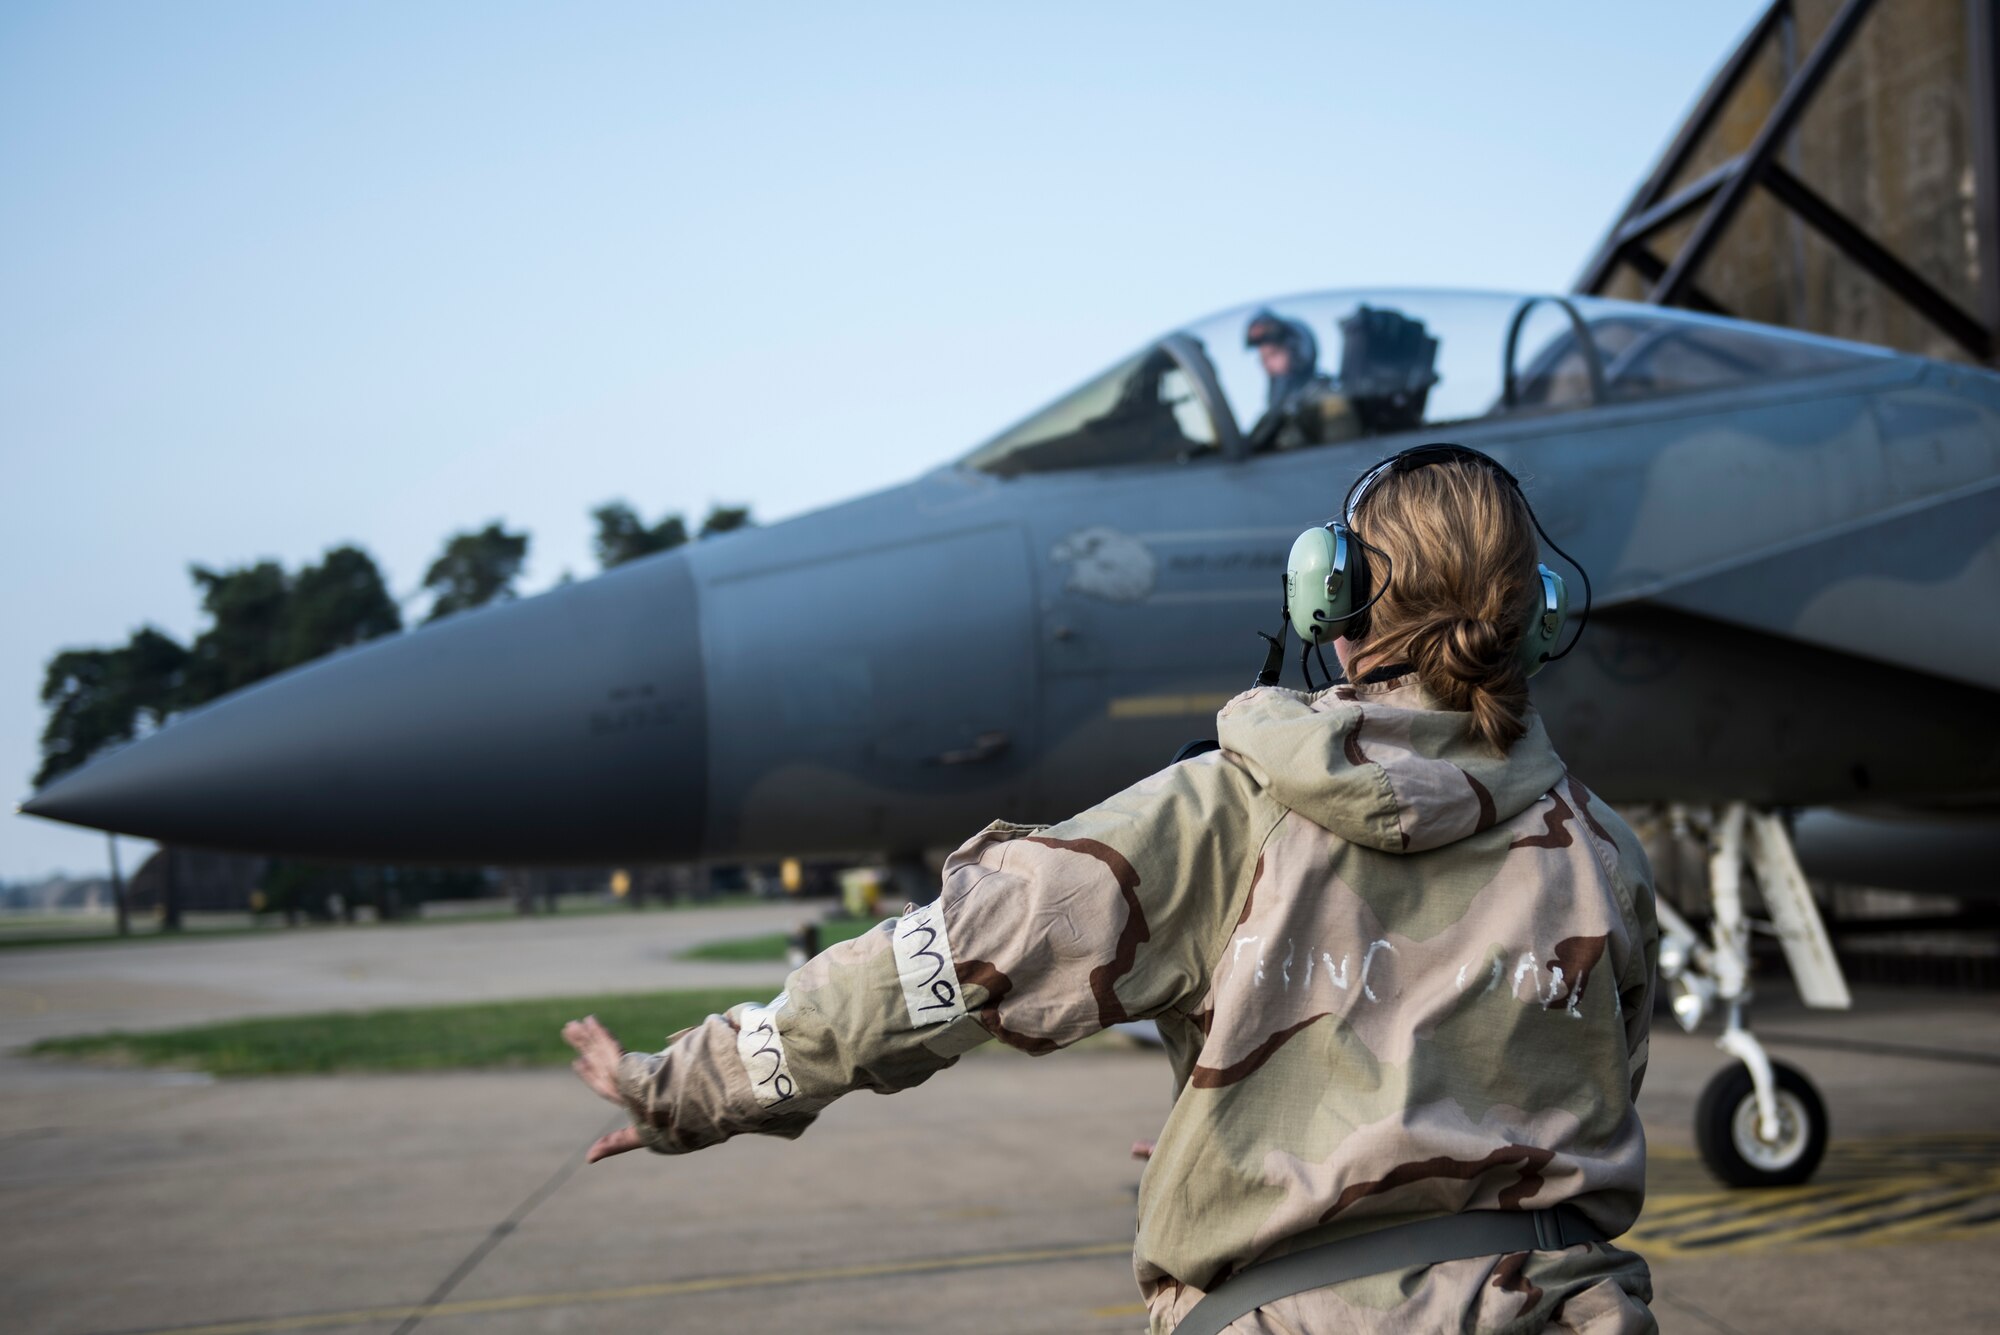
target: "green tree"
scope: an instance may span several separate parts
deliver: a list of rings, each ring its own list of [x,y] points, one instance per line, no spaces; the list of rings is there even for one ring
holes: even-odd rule
[[[162,723],[180,704],[189,654],[178,642],[149,626],[134,633],[126,645],[111,649],[72,649],[59,652],[47,665],[40,699],[50,712],[41,738],[42,761],[33,781],[37,788],[81,765],[103,749],[127,742]]]
[[[401,614],[372,558],[352,545],[329,549],[318,565],[307,565],[294,577],[285,611],[283,657],[289,667],[402,629]]]
[[[286,617],[291,584],[281,566],[269,560],[219,573],[198,565],[189,570],[201,593],[203,608],[212,622],[192,643],[183,704],[195,706],[264,678],[289,665],[285,659]]]
[[[197,566],[190,568],[210,623],[187,649],[152,627],[141,628],[124,646],[107,649],[61,650],[46,666],[41,698],[49,713],[42,740],[42,762],[34,781],[37,787],[82,764],[107,747],[127,742],[176,713],[327,653],[400,629],[400,616],[371,557],[356,548],[343,545],[291,576],[271,560],[220,572]]]
[[[527,557],[529,534],[506,532],[497,520],[478,531],[461,532],[452,536],[424,576],[423,587],[436,595],[427,622],[516,596],[513,586]]]
[[[622,501],[613,501],[598,507],[591,512],[597,528],[593,546],[602,570],[686,544],[689,535],[683,517],[676,513],[667,514],[652,526],[648,527],[630,505]]]
[[[68,649],[55,654],[46,667],[41,698],[49,713],[42,738],[42,760],[33,782],[38,788],[102,752],[163,724],[171,715],[315,658],[401,629],[401,616],[372,558],[354,546],[339,546],[291,576],[271,560],[222,571],[191,567],[209,623],[188,649],[148,626],[117,648]],[[323,906],[336,888],[349,904],[368,895],[385,917],[429,893],[464,892],[430,874],[380,868],[370,879],[352,868],[308,869],[281,863],[266,891],[288,908]],[[164,928],[179,927],[177,897],[170,855],[163,894]],[[516,571],[527,542],[523,534],[513,558]],[[125,909],[120,895],[120,932],[125,931]]]
[[[699,531],[698,537],[705,539],[723,533],[754,526],[749,506],[727,506],[718,504],[712,506]]]

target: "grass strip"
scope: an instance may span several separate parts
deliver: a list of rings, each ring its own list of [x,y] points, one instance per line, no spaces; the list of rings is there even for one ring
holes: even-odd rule
[[[682,959],[733,962],[783,962],[786,958],[789,936],[784,933],[768,933],[713,942],[689,949],[681,954]],[[879,920],[861,917],[825,920],[818,923],[820,949],[858,936],[876,925]]]
[[[634,994],[617,994],[260,1018],[155,1032],[119,1032],[42,1040],[29,1048],[31,1054],[206,1071],[217,1076],[259,1076],[541,1066],[567,1063],[574,1055],[558,1034],[563,1022],[593,1013],[631,1049],[657,1051],[671,1034],[744,1000],[767,1000],[780,984],[775,978],[768,989],[706,989]]]

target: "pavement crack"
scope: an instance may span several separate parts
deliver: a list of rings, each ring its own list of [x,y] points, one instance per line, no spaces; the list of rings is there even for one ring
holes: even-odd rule
[[[10,1143],[18,1141],[57,1138],[64,1134],[63,1128],[55,1126],[42,1126],[23,1129],[0,1134],[0,1143]]]
[[[602,1131],[568,1155],[554,1173],[491,1230],[433,1291],[396,1328],[394,1335],[410,1335],[429,1313],[445,1301],[461,1282],[470,1276],[501,1242],[513,1233],[529,1214],[564,1184],[585,1163],[588,1150],[594,1141],[630,1120],[622,1113],[609,1121]]]

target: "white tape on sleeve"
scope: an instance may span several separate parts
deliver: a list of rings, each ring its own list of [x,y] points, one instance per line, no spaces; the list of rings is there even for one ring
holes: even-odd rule
[[[783,1042],[776,1025],[776,1015],[787,999],[782,993],[767,1007],[750,1006],[742,1014],[737,1046],[754,1094],[761,1106],[770,1107],[786,1103],[796,1095],[796,1087],[787,1065]]]
[[[911,1024],[917,1028],[946,1023],[966,1014],[941,908],[935,903],[903,915],[891,937],[895,962]]]

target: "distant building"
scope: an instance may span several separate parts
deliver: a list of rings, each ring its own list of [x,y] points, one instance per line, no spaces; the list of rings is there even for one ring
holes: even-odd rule
[[[163,847],[148,858],[132,877],[128,889],[133,912],[151,912],[163,902],[169,871],[174,875],[181,911],[250,911],[253,893],[259,889],[269,860],[255,856]]]
[[[16,912],[110,912],[114,903],[110,880],[104,877],[76,877],[52,876],[36,882],[16,882],[0,887],[0,910]]]

